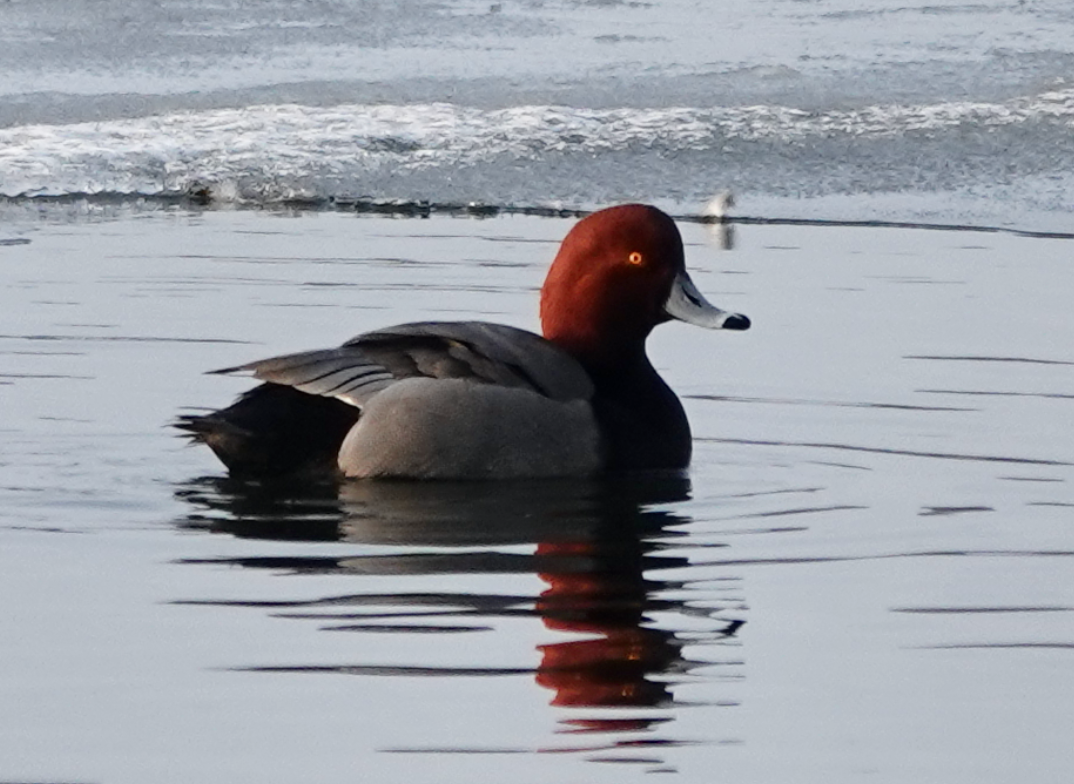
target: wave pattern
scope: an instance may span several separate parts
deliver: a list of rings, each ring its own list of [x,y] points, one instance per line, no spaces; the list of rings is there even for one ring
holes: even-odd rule
[[[732,176],[777,192],[777,183],[815,195],[852,191],[856,186],[888,191],[909,187],[941,188],[974,184],[970,172],[960,180],[919,181],[951,175],[996,149],[1010,149],[1011,133],[1019,137],[1020,175],[1074,169],[1074,160],[1058,160],[1054,138],[1068,138],[1074,119],[1074,90],[1059,90],[999,103],[950,102],[932,105],[892,105],[840,111],[812,112],[778,106],[649,109],[580,109],[557,106],[527,106],[490,110],[446,104],[305,106],[267,105],[67,125],[27,125],[0,130],[0,194],[9,198],[108,193],[167,197],[209,187],[216,198],[265,202],[290,199],[348,197],[419,198],[442,197],[444,188],[454,188],[456,197],[473,200],[564,198],[585,202],[604,198],[603,190],[627,192],[647,167],[662,166],[661,178],[680,183],[680,191],[666,194],[669,198],[704,197],[721,176]],[[962,161],[950,158],[945,173],[931,172],[927,160],[916,161],[916,181],[887,180],[879,173],[864,185],[847,183],[856,168],[896,171],[909,146],[921,156],[942,156],[947,141],[962,151]],[[525,184],[535,171],[541,180],[530,193]],[[492,163],[496,174],[480,171]]]

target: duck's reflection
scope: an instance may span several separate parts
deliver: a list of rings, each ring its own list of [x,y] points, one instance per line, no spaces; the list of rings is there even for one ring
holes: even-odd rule
[[[339,557],[256,557],[227,560],[250,567],[352,575],[535,574],[548,586],[537,596],[487,593],[415,594],[403,583],[392,584],[394,591],[326,597],[315,601],[259,603],[294,617],[317,618],[330,629],[369,632],[447,632],[495,630],[497,619],[532,615],[563,640],[540,645],[535,682],[553,692],[554,705],[591,708],[656,708],[674,705],[672,688],[676,679],[687,677],[695,665],[683,657],[684,640],[672,623],[655,624],[652,616],[690,618],[691,642],[706,633],[711,641],[733,633],[735,626],[712,612],[699,629],[697,612],[666,596],[683,585],[657,576],[661,569],[686,566],[686,560],[665,551],[685,518],[664,506],[689,498],[689,481],[678,475],[645,475],[616,480],[473,483],[364,482],[337,486],[268,489],[226,480],[198,480],[179,491],[193,508],[180,524],[250,538],[333,540],[359,545],[358,551]],[[634,715],[572,715],[563,722],[564,732],[617,732],[643,729],[669,720],[668,714],[636,711]],[[474,674],[482,671],[465,663],[456,668],[422,668],[422,674]],[[413,667],[376,666],[376,674],[416,674]],[[342,672],[373,672],[371,668],[349,665],[333,668]],[[289,666],[286,671],[326,669]]]
[[[603,542],[585,541],[538,544],[538,558],[545,563],[539,576],[550,586],[539,597],[535,608],[548,629],[584,634],[587,638],[542,645],[536,682],[556,692],[552,704],[570,706],[659,706],[672,700],[666,683],[650,681],[649,675],[666,672],[681,656],[672,632],[644,627],[651,594],[658,590],[660,584],[643,579],[643,551],[637,538],[609,550],[601,546]]]

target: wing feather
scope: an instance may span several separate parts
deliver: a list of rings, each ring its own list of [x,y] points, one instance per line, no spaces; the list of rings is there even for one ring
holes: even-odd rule
[[[372,360],[356,348],[342,347],[338,349],[304,352],[271,358],[213,372],[226,374],[235,373],[249,373],[259,380],[280,385],[293,387],[308,394],[335,398],[360,408],[374,394],[397,379],[382,366]]]
[[[247,373],[262,381],[291,387],[312,395],[332,397],[361,409],[372,396],[400,379],[416,377],[470,379],[476,383],[529,389],[540,395],[559,401],[591,398],[593,391],[592,382],[583,367],[565,352],[536,334],[507,326],[477,322],[423,322],[358,335],[339,348],[288,354],[217,371],[222,374]]]

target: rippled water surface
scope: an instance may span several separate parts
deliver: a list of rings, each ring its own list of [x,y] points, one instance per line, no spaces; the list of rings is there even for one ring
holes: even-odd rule
[[[705,225],[682,224],[695,282],[716,303],[751,315],[753,330],[730,335],[669,324],[650,340],[650,354],[687,406],[697,443],[690,480],[257,488],[228,482],[207,450],[186,446],[166,425],[180,411],[224,404],[247,383],[202,372],[285,351],[335,344],[365,329],[413,319],[478,317],[535,328],[537,287],[568,221],[527,217],[399,219],[331,213],[148,210],[72,205],[9,208],[0,237],[0,577],[5,631],[0,643],[0,779],[26,781],[445,781],[617,781],[660,771],[683,781],[1064,781],[1072,760],[1074,613],[1074,325],[1069,314],[1071,242],[998,233],[813,226],[736,225],[730,251]]]

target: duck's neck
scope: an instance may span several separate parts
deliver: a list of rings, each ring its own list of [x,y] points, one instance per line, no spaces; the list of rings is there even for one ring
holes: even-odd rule
[[[613,385],[625,379],[648,377],[656,375],[646,355],[644,337],[630,340],[607,341],[591,335],[575,331],[564,334],[546,334],[547,338],[579,361],[587,371],[598,387],[608,384]]]
[[[644,339],[632,344],[617,343],[615,351],[609,351],[609,344],[602,344],[599,351],[585,342],[550,338],[577,359],[587,371],[595,386],[594,411],[606,440],[609,470],[683,469],[689,464],[692,446],[690,428],[680,401],[652,366],[645,352]]]

